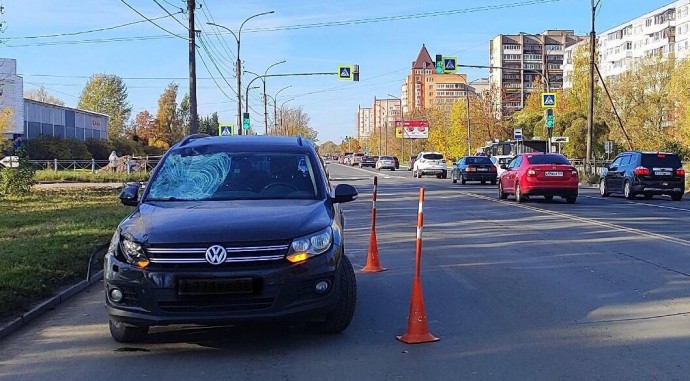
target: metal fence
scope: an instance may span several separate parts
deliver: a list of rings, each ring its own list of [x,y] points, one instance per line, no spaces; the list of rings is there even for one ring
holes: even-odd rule
[[[61,171],[89,171],[93,173],[101,171],[105,171],[114,168],[119,172],[149,172],[153,170],[160,160],[162,156],[151,156],[135,157],[120,157],[117,162],[112,163],[108,160],[60,160],[56,159],[50,160],[29,160],[37,169],[52,170],[56,172]]]

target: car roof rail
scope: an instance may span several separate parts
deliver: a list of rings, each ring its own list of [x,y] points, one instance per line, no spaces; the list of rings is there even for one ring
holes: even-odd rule
[[[297,138],[297,142],[301,147],[303,144],[302,137],[301,133],[298,133]]]
[[[179,146],[183,146],[195,140],[203,138],[210,137],[210,135],[203,133],[196,133],[198,134],[193,134],[186,137],[179,143]]]

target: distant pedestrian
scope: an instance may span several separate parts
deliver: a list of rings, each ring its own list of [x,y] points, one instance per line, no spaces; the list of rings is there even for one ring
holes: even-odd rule
[[[116,170],[118,162],[118,157],[115,151],[112,151],[112,152],[109,157],[109,163],[110,171],[112,172],[116,172]]]

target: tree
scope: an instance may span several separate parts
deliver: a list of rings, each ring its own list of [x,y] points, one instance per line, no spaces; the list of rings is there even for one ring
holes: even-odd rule
[[[24,98],[30,99],[41,102],[46,103],[52,104],[60,106],[64,106],[65,105],[63,101],[53,96],[48,93],[44,86],[39,87],[41,88],[25,91]]]
[[[189,135],[190,131],[191,120],[190,99],[189,94],[185,94],[181,101],[177,112],[177,116],[179,124],[180,129],[183,137]]]
[[[219,136],[218,126],[219,128],[219,120],[217,112],[214,112],[210,117],[208,116],[201,119],[199,123],[199,133],[204,133],[213,136]]]
[[[362,148],[359,141],[356,139],[352,137],[348,137],[342,141],[340,145],[340,151],[343,152],[359,152],[363,149]]]
[[[341,147],[332,141],[327,141],[319,146],[319,152],[323,155],[335,155],[340,153],[341,151]]]
[[[674,130],[674,135],[679,142],[687,147],[690,147],[690,60],[684,60],[676,69],[673,73],[670,86],[675,99],[672,105],[675,123]]]
[[[156,139],[157,125],[155,120],[147,109],[141,111],[136,115],[132,124],[132,133],[135,140],[141,141],[147,144],[150,139]]]
[[[12,107],[6,106],[0,110],[0,133],[4,133],[4,132],[13,130],[14,126],[14,111]]]
[[[309,125],[310,118],[307,113],[303,112],[302,107],[292,108],[287,107],[281,110],[282,119],[281,123],[283,127],[284,135],[289,136],[295,136],[300,135],[305,138],[316,142],[318,133],[312,128]]]
[[[157,129],[154,135],[154,141],[149,141],[149,145],[157,146],[162,148],[167,145],[166,149],[184,137],[184,132],[177,108],[177,101],[178,85],[174,83],[170,83],[158,99],[158,110],[156,116]]]
[[[123,136],[125,132],[125,124],[129,120],[132,108],[127,99],[127,88],[122,78],[116,75],[98,74],[93,74],[81,92],[78,104],[78,108],[108,115],[109,116],[108,127],[108,137],[111,139]]]

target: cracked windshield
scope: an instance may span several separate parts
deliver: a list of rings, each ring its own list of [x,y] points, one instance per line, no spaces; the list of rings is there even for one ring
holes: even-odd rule
[[[0,0],[0,381],[87,380],[235,380],[688,380],[690,333],[690,181],[686,172],[690,159],[690,0],[466,0],[462,1],[94,0]]]

